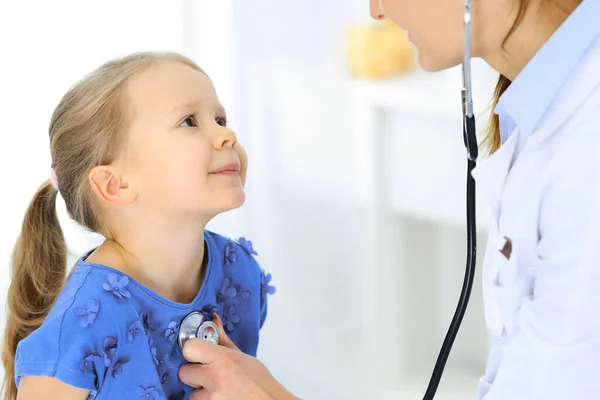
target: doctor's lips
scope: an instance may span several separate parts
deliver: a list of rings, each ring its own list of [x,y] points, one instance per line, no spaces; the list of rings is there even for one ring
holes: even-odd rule
[[[231,163],[226,165],[225,165],[217,169],[210,171],[210,174],[219,175],[228,175],[239,174],[240,166],[239,164],[235,163]]]

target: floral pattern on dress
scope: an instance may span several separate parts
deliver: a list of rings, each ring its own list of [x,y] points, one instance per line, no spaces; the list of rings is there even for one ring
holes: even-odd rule
[[[177,337],[177,335],[179,331],[179,325],[176,321],[171,321],[168,326],[166,330],[163,332],[163,336],[164,336],[167,342],[167,343],[172,344],[174,343]]]
[[[272,295],[276,293],[276,289],[275,287],[270,285],[272,278],[271,274],[266,274],[263,270],[261,273],[260,293],[261,303],[261,307],[263,306],[266,301],[266,298],[267,294]]]
[[[229,332],[233,332],[237,324],[241,321],[241,317],[237,312],[235,305],[231,305],[224,308],[223,318],[223,322],[225,329]]]
[[[252,242],[243,237],[240,237],[238,241],[242,248],[250,255],[258,255],[258,253],[254,250]]]
[[[237,251],[238,245],[234,242],[230,240],[226,246],[225,245],[224,254],[224,261],[225,265],[229,266],[235,263],[237,259]]]
[[[160,392],[155,386],[149,386],[147,387],[143,386],[139,386],[137,391],[138,397],[139,399],[160,400],[161,397]]]
[[[142,335],[142,331],[144,328],[144,326],[141,320],[137,319],[130,324],[127,331],[127,341],[131,343],[132,342],[138,337]]]
[[[108,276],[108,281],[102,285],[105,291],[109,292],[119,299],[126,298],[130,298],[131,296],[130,292],[126,288],[129,282],[129,277],[122,275],[120,278],[118,274],[111,272]]]
[[[100,307],[100,303],[95,299],[89,299],[85,306],[86,307],[76,307],[74,310],[74,314],[78,317],[78,322],[80,327],[84,328],[94,323],[97,317]]]

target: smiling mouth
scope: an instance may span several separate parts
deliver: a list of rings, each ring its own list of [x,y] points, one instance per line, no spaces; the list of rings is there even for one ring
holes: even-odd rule
[[[231,163],[210,172],[210,174],[217,175],[230,175],[239,174],[239,170],[240,170],[239,164],[233,163]]]

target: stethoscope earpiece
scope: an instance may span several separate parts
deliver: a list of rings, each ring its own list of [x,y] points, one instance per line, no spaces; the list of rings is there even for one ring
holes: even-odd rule
[[[217,326],[206,313],[199,311],[195,311],[188,314],[181,322],[179,331],[178,340],[179,347],[183,352],[183,347],[186,341],[190,339],[197,338],[201,339],[216,345],[219,345],[219,331]]]

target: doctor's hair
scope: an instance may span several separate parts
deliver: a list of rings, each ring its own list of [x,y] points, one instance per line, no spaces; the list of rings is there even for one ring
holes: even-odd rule
[[[142,70],[161,62],[178,62],[204,73],[192,60],[175,53],[139,52],[106,63],[74,85],[63,97],[52,115],[49,130],[50,147],[52,164],[59,190],[71,218],[84,227],[94,232],[100,232],[105,228],[100,220],[98,205],[94,199],[89,181],[89,173],[93,167],[111,164],[120,153],[126,140],[126,133],[131,115],[124,86],[130,78]],[[17,398],[14,363],[18,343],[41,325],[61,292],[67,277],[67,248],[56,210],[57,191],[50,180],[46,180],[37,190],[26,212],[20,234],[13,249],[11,267],[11,280],[7,301],[7,319],[2,356],[5,372],[1,392],[4,400],[13,400]]]
[[[488,130],[486,138],[484,140],[484,144],[487,148],[491,155],[501,147],[500,125],[499,116],[493,112],[496,107],[501,96],[508,88],[512,82],[510,79],[503,75],[500,75],[494,91],[491,107],[492,111]],[[521,22],[525,14],[525,12],[533,0],[519,0],[519,7],[517,15],[513,24],[502,44],[503,46]],[[557,8],[562,9],[561,5],[560,3],[565,0],[548,0],[554,3]],[[574,4],[579,5],[582,0],[568,0]]]

